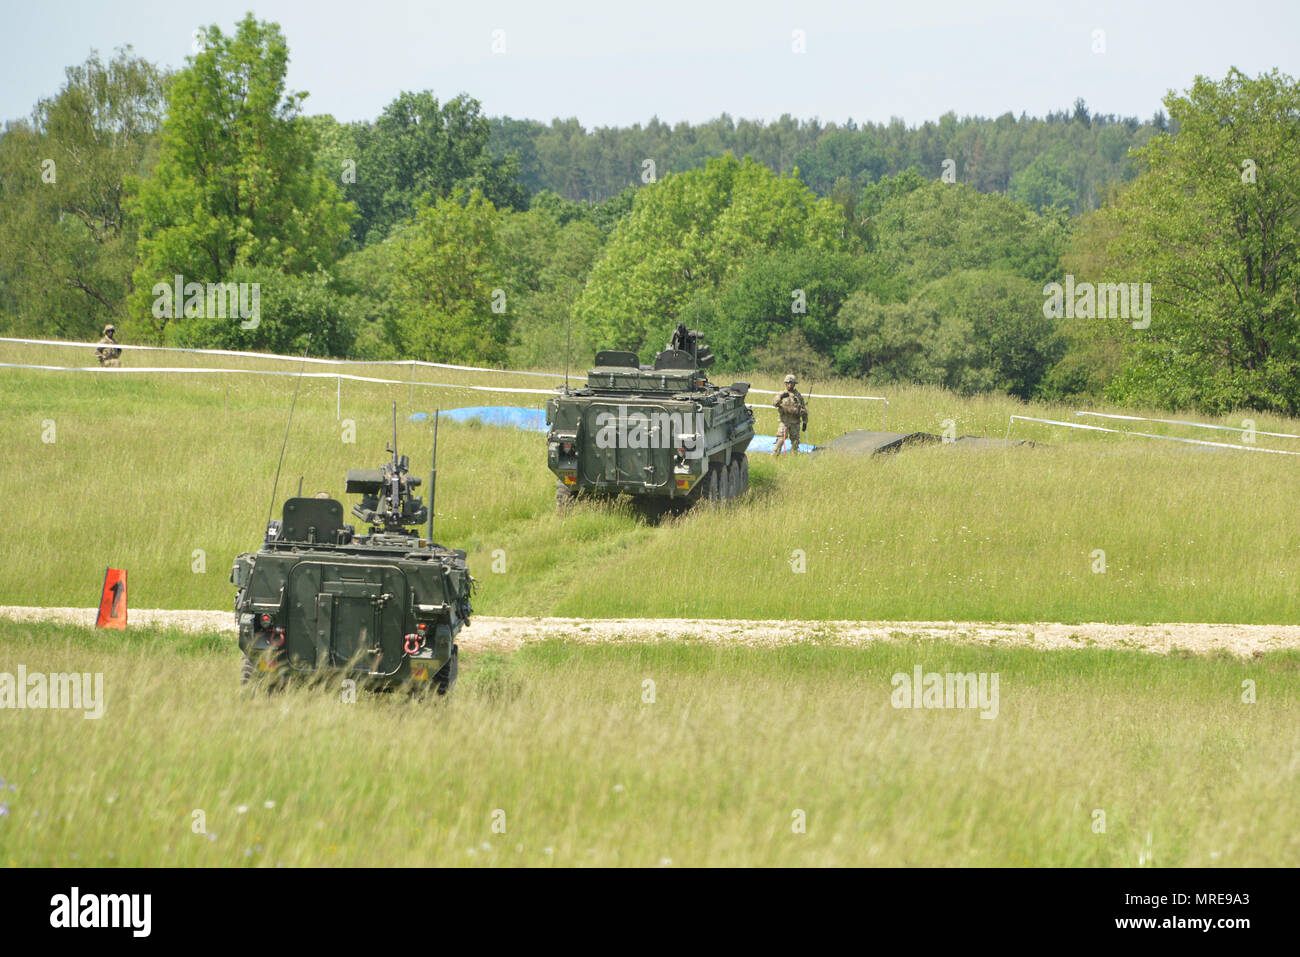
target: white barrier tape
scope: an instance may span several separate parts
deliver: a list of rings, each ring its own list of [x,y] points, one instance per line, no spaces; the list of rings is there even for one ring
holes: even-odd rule
[[[342,373],[326,372],[301,373],[284,370],[225,369],[217,368],[121,367],[66,367],[4,363],[0,363],[0,368],[11,368],[39,370],[102,373],[112,375],[128,373],[198,373],[245,374],[283,376],[302,376],[307,378],[336,379],[380,384],[411,385],[463,390],[528,394],[555,395],[554,390],[483,386],[404,380],[393,380]]]
[[[1035,422],[1076,429],[1098,431],[1129,436],[1143,437],[1237,450],[1289,455],[1300,455],[1300,452],[1285,450],[1276,450],[1254,446],[1250,446],[1136,432],[1075,423],[1016,415],[1010,415],[1008,430],[1009,435],[1012,421],[1017,420]]]
[[[540,377],[555,379],[566,378],[563,374],[466,366],[415,360],[356,360],[295,356],[231,350],[119,344],[113,346],[123,350],[160,351],[248,358],[276,361],[337,365],[385,365],[418,366],[459,371]],[[102,344],[97,343],[0,337],[0,342],[31,345],[95,349]],[[880,401],[888,405],[888,400],[882,397],[807,393],[805,397],[810,398]],[[0,364],[18,368],[37,368],[54,369],[62,367],[44,366],[23,366],[15,364]],[[774,390],[750,389],[757,394],[778,395]]]
[[[1135,421],[1148,421],[1160,423],[1196,427],[1207,429],[1223,430],[1244,433],[1253,433],[1257,435],[1290,439],[1300,439],[1300,435],[1262,431],[1214,424],[1202,423],[1193,421],[1175,420],[1093,412],[1087,411],[1077,411],[1073,414],[1080,416],[1090,416],[1111,419]]]
[[[297,356],[230,350],[118,344],[112,347],[124,350],[177,352],[188,354],[215,355],[301,363],[328,364],[421,366],[459,371],[478,372],[531,376],[561,379],[563,374],[464,366],[415,360],[355,360]],[[45,346],[85,348],[90,349],[98,348],[103,344],[52,340],[46,340],[0,337],[0,342]]]
[[[884,397],[825,394],[805,393],[804,398],[841,399],[871,401],[880,401],[888,405],[888,400]],[[748,391],[761,394],[774,395],[782,394],[774,391],[752,388]]]

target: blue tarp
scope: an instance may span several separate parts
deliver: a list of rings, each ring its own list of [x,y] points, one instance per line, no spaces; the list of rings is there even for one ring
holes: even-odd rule
[[[749,445],[747,451],[755,454],[771,453],[775,450],[776,440],[775,436],[760,435],[756,434]],[[812,452],[816,446],[809,443],[800,443],[800,452]],[[788,445],[786,451],[790,451]]]
[[[516,407],[489,406],[485,407],[471,407],[443,410],[439,415],[459,422],[480,421],[486,424],[502,427],[513,427],[536,432],[547,432],[544,409]],[[764,435],[755,435],[748,448],[751,453],[771,453],[775,450],[776,437]],[[427,413],[416,413],[410,416],[410,421],[424,421],[429,417]],[[800,451],[811,452],[815,447],[808,443],[801,443]]]
[[[544,409],[517,407],[489,407],[460,408],[440,411],[440,416],[457,422],[480,421],[486,424],[502,427],[515,427],[529,431],[547,432]],[[410,417],[412,421],[422,421],[428,418],[428,413],[416,413]]]

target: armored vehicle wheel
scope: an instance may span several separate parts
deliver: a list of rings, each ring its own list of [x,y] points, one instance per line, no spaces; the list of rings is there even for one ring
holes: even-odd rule
[[[240,684],[245,685],[249,684],[253,678],[256,670],[253,662],[247,656],[243,656],[240,675]]]
[[[730,498],[734,499],[738,498],[742,495],[743,491],[741,468],[741,464],[738,457],[733,457],[731,464],[728,469],[730,479],[729,483],[730,489]]]
[[[741,487],[740,494],[747,493],[749,486],[749,469],[747,457],[746,453],[741,453],[735,458],[739,463],[739,472],[741,480]]]
[[[577,496],[577,490],[564,484],[563,479],[557,479],[556,494],[556,498],[557,512],[562,513],[572,505]]]
[[[722,470],[716,462],[710,464],[707,476],[704,497],[706,501],[716,503],[721,499],[723,482]]]
[[[436,694],[444,696],[450,693],[456,681],[458,674],[458,645],[453,645],[450,658],[434,677],[433,683]]]

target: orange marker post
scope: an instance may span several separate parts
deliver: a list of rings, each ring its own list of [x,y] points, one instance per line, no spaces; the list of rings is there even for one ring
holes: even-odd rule
[[[127,570],[107,568],[96,623],[96,627],[106,627],[125,631],[127,623]]]

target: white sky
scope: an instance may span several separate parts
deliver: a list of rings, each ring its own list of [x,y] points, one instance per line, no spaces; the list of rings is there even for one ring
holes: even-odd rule
[[[400,91],[430,88],[442,100],[463,91],[481,100],[486,114],[542,119],[575,116],[587,127],[661,120],[698,122],[728,111],[733,117],[773,119],[784,113],[825,120],[885,121],[896,115],[913,125],[946,113],[990,115],[1067,109],[1082,95],[1093,112],[1150,117],[1169,88],[1185,89],[1197,73],[1220,79],[1232,65],[1252,75],[1276,67],[1294,76],[1300,72],[1300,3],[1292,2],[1022,2],[774,2],[770,0],[599,2],[356,0],[155,0],[151,2],[0,0],[3,53],[0,57],[0,121],[27,115],[38,98],[58,91],[65,66],[83,61],[93,47],[105,55],[129,42],[140,56],[175,67],[183,65],[195,26],[217,23],[228,33],[250,7],[259,19],[279,22],[290,44],[289,88],[308,91],[307,112],[332,114],[341,120],[373,118]],[[807,53],[792,53],[794,30],[805,31]],[[1105,53],[1093,53],[1093,31],[1104,30]],[[493,31],[504,31],[505,53],[493,53]]]

